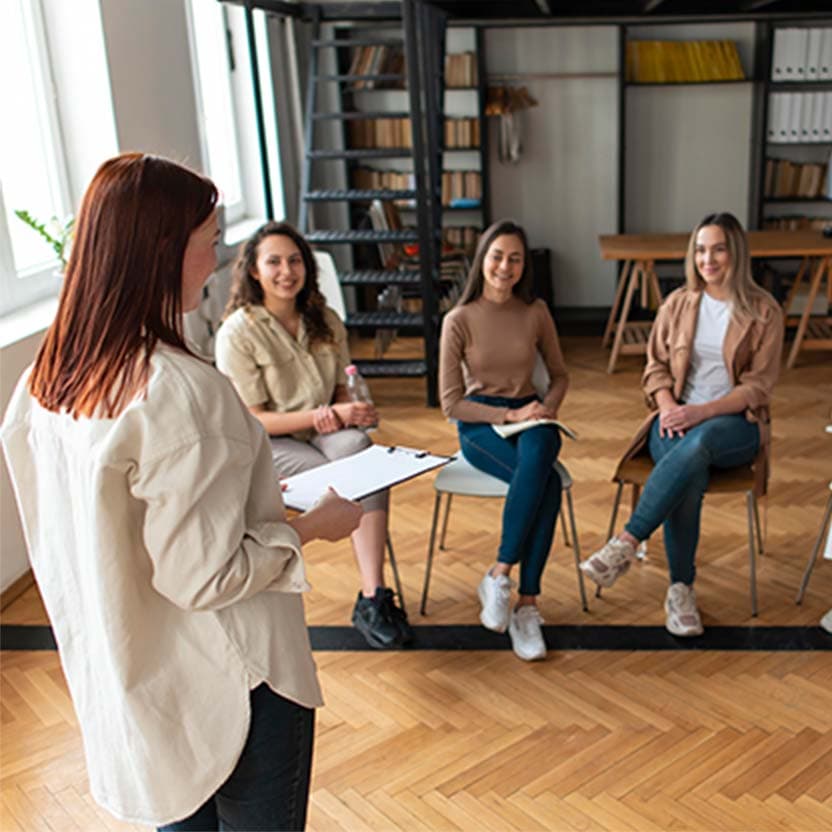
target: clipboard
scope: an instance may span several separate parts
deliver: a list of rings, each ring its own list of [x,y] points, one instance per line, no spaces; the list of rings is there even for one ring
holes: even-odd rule
[[[359,500],[381,490],[408,480],[449,463],[452,457],[434,455],[425,451],[398,446],[374,445],[358,453],[317,467],[285,479],[281,481],[283,502],[289,508],[304,512],[312,507],[326,491],[331,486],[339,495],[352,500]]]

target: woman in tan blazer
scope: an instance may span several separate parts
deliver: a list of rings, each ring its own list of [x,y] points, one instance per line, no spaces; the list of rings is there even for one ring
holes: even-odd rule
[[[648,451],[655,464],[635,510],[621,535],[614,537],[582,564],[582,570],[601,587],[610,587],[629,567],[638,545],[662,524],[671,581],[665,603],[667,629],[676,636],[695,636],[703,631],[693,588],[702,499],[707,488],[710,468],[730,468],[756,461],[757,492],[762,493],[767,476],[769,453],[769,408],[772,389],[778,376],[783,337],[783,316],[777,302],[753,281],[746,234],[734,215],[721,213],[706,216],[692,232],[685,261],[686,285],[670,294],[659,310],[650,337],[642,385],[650,412],[621,463]]]

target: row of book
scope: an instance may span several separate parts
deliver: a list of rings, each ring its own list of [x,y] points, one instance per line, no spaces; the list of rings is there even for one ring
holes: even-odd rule
[[[477,64],[475,52],[468,52],[448,54],[445,60],[445,84],[447,88],[464,88],[478,86]]]
[[[413,148],[411,123],[409,118],[379,118],[375,119],[357,120],[348,122],[348,134],[350,147],[358,149],[395,148]],[[454,117],[445,119],[444,128],[444,147],[456,149],[461,148],[478,148],[480,144],[480,126],[479,119],[475,117]]]
[[[735,43],[729,40],[699,41],[646,41],[629,41],[626,46],[626,81],[638,83],[676,83],[710,81],[744,80],[745,76]]]
[[[809,216],[795,216],[771,217],[765,220],[763,225],[766,230],[813,230],[822,231],[830,225],[830,217],[810,217]]]
[[[482,177],[480,171],[474,170],[444,171],[442,175],[441,201],[445,207],[478,207],[482,199]],[[353,176],[353,187],[360,190],[416,190],[415,177],[412,171],[399,171],[379,170],[367,167],[356,167]],[[402,207],[409,207],[414,204],[414,200],[400,200],[395,202]]]
[[[765,197],[784,198],[790,197],[807,198],[822,198],[830,196],[830,184],[827,179],[828,164],[815,163],[798,163],[788,160],[770,158],[766,160],[764,186]]]
[[[482,229],[472,226],[447,226],[442,229],[442,241],[444,245],[454,249],[459,249],[465,252],[467,256],[472,257],[474,253]]]
[[[399,47],[392,47],[384,45],[368,45],[358,47],[353,50],[351,62],[347,74],[351,76],[405,75],[406,70],[403,50]],[[403,87],[402,81],[382,82],[371,79],[355,80],[352,85],[354,89],[368,89],[387,88],[393,86]]]
[[[832,80],[832,28],[816,28],[780,28],[775,30],[772,56],[771,79],[776,82],[799,82],[828,81]]]
[[[770,95],[767,131],[767,140],[771,143],[820,143],[832,141],[832,92],[794,92],[792,93],[774,93]]]

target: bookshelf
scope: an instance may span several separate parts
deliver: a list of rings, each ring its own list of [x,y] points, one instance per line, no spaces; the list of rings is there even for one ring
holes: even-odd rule
[[[832,221],[832,177],[829,172],[832,153],[832,26],[821,22],[797,23],[784,22],[766,25],[761,46],[763,62],[761,104],[763,112],[764,134],[760,142],[764,146],[758,174],[760,184],[756,220],[760,228],[822,228]]]

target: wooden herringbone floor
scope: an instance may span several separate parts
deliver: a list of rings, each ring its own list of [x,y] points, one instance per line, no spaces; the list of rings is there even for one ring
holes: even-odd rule
[[[555,829],[826,830],[832,828],[832,661],[826,652],[562,652],[554,648],[546,662],[527,666],[506,652],[317,653],[328,707],[320,710],[310,818],[311,829]],[[809,355],[780,379],[774,407],[774,467],[767,512],[767,550],[759,571],[761,625],[814,625],[832,602],[832,563],[820,562],[802,608],[792,600],[821,518],[832,467],[832,437],[824,434],[832,403],[832,375],[828,354]],[[0,669],[0,830],[128,829],[96,808],[88,794],[79,735],[55,653],[4,652]],[[603,540],[612,500],[611,470],[644,411],[638,390],[639,360],[625,358],[615,376],[604,373],[605,356],[596,339],[566,338],[563,343],[573,380],[561,416],[580,433],[580,442],[565,444],[562,458],[575,479],[575,510],[584,557]],[[663,624],[661,604],[667,583],[660,533],[651,542],[649,558],[583,613],[577,599],[574,569],[559,532],[544,583],[543,613],[549,624]],[[741,496],[706,499],[696,587],[705,625],[750,625],[745,514]],[[457,499],[451,517],[447,550],[437,557],[427,620],[431,624],[476,623],[475,585],[496,550],[500,506],[495,502]],[[391,380],[371,382],[384,419],[375,441],[449,452],[456,448],[454,432],[437,411],[424,409],[422,383]],[[433,495],[430,475],[397,488],[393,499],[393,536],[413,621],[421,585]],[[347,546],[321,543],[307,549],[313,591],[306,604],[311,625],[347,624],[357,585]],[[3,623],[46,623],[35,589],[3,612]]]

